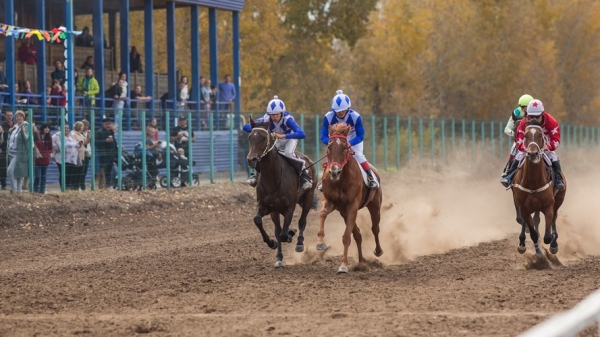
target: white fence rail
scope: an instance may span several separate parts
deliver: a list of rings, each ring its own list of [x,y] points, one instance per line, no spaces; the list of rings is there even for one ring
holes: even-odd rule
[[[600,333],[600,290],[597,290],[568,311],[558,314],[535,326],[526,332],[520,335],[520,337],[567,337],[576,336],[579,332],[595,323],[599,324],[599,335]]]

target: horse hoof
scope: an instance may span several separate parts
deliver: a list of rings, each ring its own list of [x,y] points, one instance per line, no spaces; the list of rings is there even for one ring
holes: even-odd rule
[[[291,241],[291,237],[290,237],[286,234],[287,235],[282,234],[281,236],[280,234],[280,238],[279,236],[281,242],[284,243],[290,243]]]
[[[346,266],[340,266],[337,272],[339,274],[347,274],[348,272],[348,267]]]
[[[379,257],[383,255],[383,251],[381,249],[379,253],[378,253],[376,249],[374,252],[374,255],[377,257]]]
[[[526,246],[520,246],[519,244],[518,248],[518,252],[521,254],[524,254],[526,251]]]
[[[554,247],[551,246],[550,249],[550,253],[552,254],[556,254],[558,251],[558,246]]]
[[[303,252],[304,250],[304,245],[296,245],[295,250],[297,252]]]
[[[540,248],[535,248],[536,254],[537,255],[543,255],[543,254]]]
[[[544,238],[544,243],[546,244],[550,244],[552,240],[552,236],[549,234],[547,235],[545,235]]]
[[[278,248],[278,245],[276,241],[272,240],[271,239],[271,244],[268,245],[270,248],[274,250]]]
[[[284,266],[284,265],[283,261],[276,261],[275,266],[275,268],[283,268]]]
[[[288,236],[291,238],[293,238],[297,232],[299,230],[295,229],[290,229],[288,232]]]
[[[327,247],[326,243],[322,242],[318,243],[317,242],[316,249],[317,250],[325,250]]]

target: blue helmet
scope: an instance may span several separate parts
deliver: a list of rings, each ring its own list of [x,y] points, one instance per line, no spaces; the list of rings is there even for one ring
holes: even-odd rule
[[[278,100],[278,96],[274,96],[273,100],[271,100],[268,104],[267,108],[267,112],[270,116],[271,115],[277,114],[285,112],[285,105],[283,101],[279,99]]]
[[[332,104],[331,108],[336,112],[344,111],[345,110],[351,107],[351,103],[350,99],[347,95],[343,94],[343,90],[338,90],[336,91],[336,95],[332,100]]]

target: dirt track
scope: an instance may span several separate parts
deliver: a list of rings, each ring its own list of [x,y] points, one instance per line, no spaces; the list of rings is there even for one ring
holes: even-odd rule
[[[389,194],[406,181],[387,173],[382,181],[388,181],[382,229],[384,256],[376,263],[369,245],[365,245],[365,255],[372,260],[367,266],[353,267],[348,275],[335,274],[340,262],[341,222],[333,216],[326,229],[326,242],[333,247],[319,255],[314,248],[318,223],[316,212],[311,212],[306,237],[307,252],[300,254],[293,252],[294,245],[286,245],[284,253],[285,269],[274,270],[275,253],[264,244],[252,221],[254,206],[253,190],[241,184],[221,184],[174,192],[124,193],[98,192],[85,194],[1,196],[0,213],[0,336],[61,336],[70,335],[119,336],[150,332],[154,335],[182,336],[339,336],[514,336],[555,313],[569,308],[600,286],[600,257],[574,244],[577,229],[567,233],[557,260],[533,261],[530,239],[526,256],[517,255],[516,248],[518,231],[510,210],[498,211],[506,218],[496,219],[500,229],[481,231],[477,228],[496,226],[481,219],[456,225],[442,221],[447,211],[426,193],[413,193],[410,202],[401,194]],[[411,219],[424,218],[433,229],[425,232],[411,231],[411,226],[426,226]],[[510,207],[510,196],[497,188],[502,201],[494,207]],[[462,196],[463,201],[488,214],[471,197]],[[364,241],[372,242],[361,217]],[[266,229],[272,234],[272,223],[265,218]],[[353,243],[351,251],[354,257],[356,249]],[[488,182],[474,182],[487,187]],[[444,194],[444,189],[430,192]],[[590,328],[585,335],[594,336]]]

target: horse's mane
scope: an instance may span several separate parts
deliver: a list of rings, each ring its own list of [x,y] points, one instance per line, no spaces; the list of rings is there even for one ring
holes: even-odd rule
[[[268,130],[268,129],[270,125],[270,121],[265,121],[257,123],[255,121],[253,129],[254,128],[263,128]]]
[[[349,132],[349,128],[347,128],[348,124],[344,123],[338,123],[331,126],[330,135],[339,134],[346,136],[347,136],[348,132]]]
[[[540,122],[536,120],[530,120],[527,122],[527,126],[537,126],[541,127],[542,126]]]

